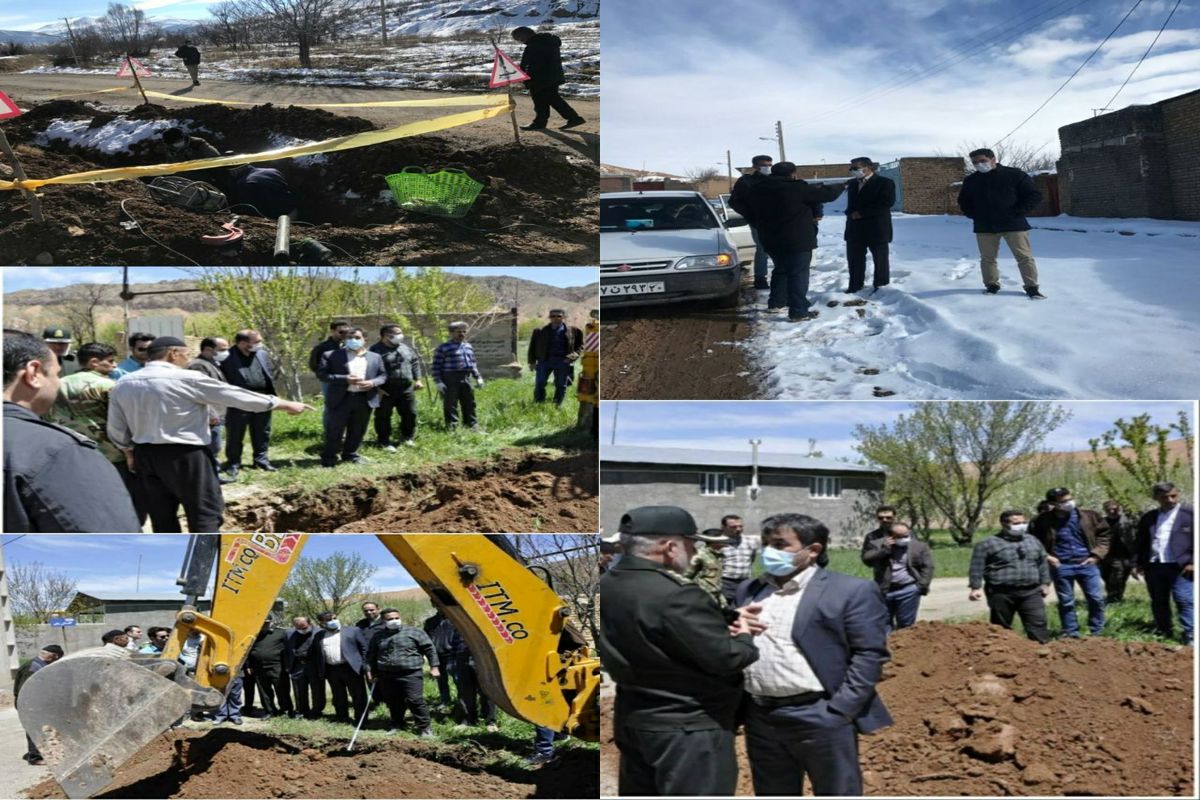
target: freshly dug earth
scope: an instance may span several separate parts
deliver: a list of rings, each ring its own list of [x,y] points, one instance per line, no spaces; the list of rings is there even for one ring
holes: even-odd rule
[[[337,264],[595,264],[598,257],[598,230],[595,212],[599,170],[590,160],[543,145],[483,145],[473,149],[433,134],[306,159],[256,162],[280,170],[302,199],[292,233],[293,248],[306,237],[330,246]],[[47,186],[40,190],[46,223],[32,222],[21,192],[0,192],[0,251],[6,264],[138,265],[151,264],[259,264],[273,261],[275,222],[258,216],[248,208],[204,214],[163,205],[151,198],[145,184],[136,180],[90,185]],[[56,119],[88,119],[94,128],[116,119],[184,121],[223,152],[252,153],[273,149],[290,140],[319,140],[375,129],[369,120],[313,109],[267,105],[244,108],[210,105],[178,110],[147,104],[119,114],[96,104],[70,100],[46,102],[5,125],[29,177],[40,178],[107,167],[161,163],[149,140],[132,145],[130,154],[110,155],[57,142],[47,149],[33,143],[36,135]],[[461,219],[449,220],[402,211],[391,198],[378,202],[387,188],[384,177],[409,166],[462,169],[485,186],[471,211]],[[225,250],[201,244],[200,236],[220,234],[236,212],[245,235],[241,247]],[[121,227],[132,218],[141,230]]]
[[[240,529],[259,529],[271,524],[276,531],[339,532],[590,532],[598,529],[598,472],[595,452],[555,458],[518,451],[507,451],[492,460],[433,466],[427,471],[358,481],[315,492],[297,489],[266,497],[259,496],[231,505],[227,510],[228,523]]]
[[[380,745],[360,745],[353,754],[346,754],[341,743],[318,747],[294,737],[275,737],[243,730],[215,729],[206,733],[178,730],[167,733],[150,743],[118,770],[114,783],[99,798],[395,798],[399,797],[472,798],[596,797],[597,766],[595,752],[577,749],[565,751],[558,762],[538,770],[509,767],[485,766],[485,753],[463,746],[434,745],[408,740],[393,740]],[[27,791],[30,798],[65,798],[59,785],[49,778]]]
[[[1156,795],[1193,796],[1193,650],[1148,643],[1127,643],[1105,638],[1056,641],[1043,646],[982,622],[963,624],[930,622],[900,631],[888,640],[893,655],[878,689],[896,724],[859,740],[866,794],[878,796],[983,795]],[[612,739],[612,714],[610,701],[602,707],[602,769],[605,781],[615,780],[618,753]],[[743,736],[739,737],[739,795],[753,795]]]
[[[603,399],[751,399],[762,396],[757,377],[750,367],[743,344],[752,331],[743,309],[716,309],[711,303],[697,302],[671,305],[622,308],[605,308],[602,326],[603,350],[600,385]],[[747,285],[742,292],[742,308],[753,302],[752,291]],[[653,350],[647,349],[647,342],[654,342]]]

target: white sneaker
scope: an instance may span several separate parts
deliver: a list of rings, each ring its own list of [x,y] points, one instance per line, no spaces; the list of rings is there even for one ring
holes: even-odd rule
[[[383,448],[386,452],[393,453],[397,452],[397,448],[392,445],[388,445]]]
[[[486,726],[487,732],[496,732],[499,730],[499,726],[495,723],[491,723]]]

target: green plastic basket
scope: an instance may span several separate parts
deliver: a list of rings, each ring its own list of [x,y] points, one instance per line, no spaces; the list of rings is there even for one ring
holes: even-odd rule
[[[449,217],[463,217],[469,212],[484,186],[461,170],[446,168],[434,173],[427,173],[422,167],[408,166],[397,173],[386,176],[386,181],[398,205],[405,210],[430,215]]]

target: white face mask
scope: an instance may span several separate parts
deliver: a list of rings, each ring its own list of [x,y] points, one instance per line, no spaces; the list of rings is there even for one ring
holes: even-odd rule
[[[759,166],[757,169],[758,172],[763,175],[771,175],[771,166]]]
[[[249,351],[252,353],[256,353],[263,349],[263,345],[261,343],[255,344],[250,346]]]
[[[218,351],[214,354],[213,359],[215,363],[220,364],[225,360],[226,360],[229,354],[228,350],[221,350],[223,351]]]
[[[403,625],[402,620],[398,619],[391,619],[385,621],[385,625],[388,629],[393,630],[397,630]]]
[[[975,170],[980,173],[986,173],[992,170],[994,166],[989,162],[983,162],[981,163],[976,163],[973,165]]]
[[[389,337],[390,344],[397,345],[402,344],[405,338],[403,334],[397,334]]]
[[[1009,525],[1007,529],[1010,533],[1017,534],[1023,534],[1027,532],[1028,528],[1028,523],[1022,523],[1016,524]]]
[[[865,173],[862,169],[852,169],[851,174],[856,178],[860,178],[864,177]]]

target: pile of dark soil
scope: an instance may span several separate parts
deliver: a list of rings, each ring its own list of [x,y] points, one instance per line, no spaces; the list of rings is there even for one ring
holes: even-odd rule
[[[311,237],[331,247],[338,264],[594,264],[598,257],[598,231],[595,211],[599,169],[594,164],[547,146],[513,144],[465,150],[461,144],[432,134],[308,159],[257,162],[280,170],[302,199],[292,242]],[[26,198],[19,192],[0,192],[0,251],[6,264],[249,264],[272,263],[275,221],[263,219],[247,208],[204,214],[161,205],[151,198],[143,182],[124,181],[90,185],[48,186],[40,190],[46,222],[38,226],[29,217]],[[111,155],[58,143],[42,148],[34,138],[57,119],[87,119],[94,128],[117,119],[185,121],[222,151],[242,153],[270,150],[289,139],[320,140],[375,129],[373,122],[316,109],[265,105],[248,108],[210,105],[178,110],[147,104],[119,114],[80,101],[60,100],[41,104],[5,126],[29,177],[38,178],[109,167],[162,162],[149,140],[134,144],[129,154]],[[462,169],[485,186],[472,210],[461,220],[449,220],[404,212],[389,198],[379,202],[387,188],[384,176],[410,166]],[[241,247],[227,252],[200,243],[200,236],[217,233],[238,212],[245,237]],[[136,220],[141,229],[121,225]]]
[[[598,472],[595,452],[560,458],[552,458],[517,451],[507,452],[491,460],[440,465],[426,471],[357,481],[316,492],[295,489],[264,497],[259,496],[229,505],[226,522],[233,529],[260,529],[268,523],[277,531],[401,533],[416,532],[460,533],[593,532],[598,528]]]

